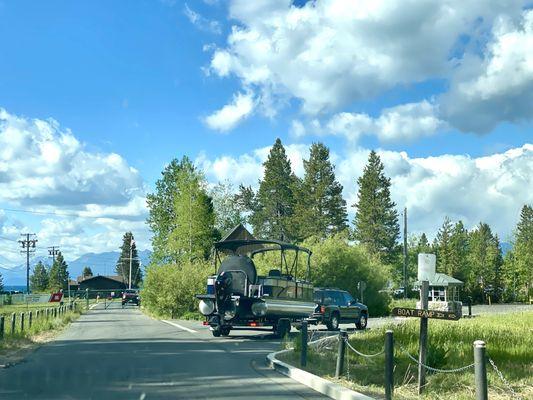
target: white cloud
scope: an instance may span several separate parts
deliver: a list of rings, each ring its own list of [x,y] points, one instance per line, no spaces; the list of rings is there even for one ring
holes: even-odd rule
[[[298,7],[289,0],[232,0],[229,9],[230,17],[235,21],[225,47],[214,48],[209,71],[221,77],[236,76],[245,90],[263,94],[257,100],[259,109],[264,98],[269,100],[269,110],[276,110],[276,102],[286,104],[289,99],[300,99],[303,112],[311,118],[321,117],[381,94],[388,90],[437,79],[450,83],[451,95],[443,97],[445,117],[416,122],[413,130],[399,131],[398,123],[406,112],[409,125],[413,115],[399,104],[396,114],[389,114],[389,121],[382,120],[380,140],[409,136],[417,137],[423,134],[417,128],[429,132],[442,120],[450,121],[454,127],[466,131],[486,132],[502,121],[531,120],[533,110],[528,105],[532,103],[531,50],[531,27],[533,11],[523,11],[526,0],[460,2],[453,0],[436,1],[428,0],[363,0],[356,2],[341,0],[315,0]],[[342,120],[358,112],[337,115],[338,123],[351,123]],[[357,124],[366,124],[363,114],[358,116]]]
[[[185,3],[183,12],[190,22],[194,25],[200,30],[216,34],[220,34],[222,32],[220,23],[216,21],[210,20],[206,18],[197,12],[196,12],[189,7],[187,3]]]
[[[205,118],[204,121],[210,129],[218,130],[223,132],[232,129],[253,112],[254,106],[253,93],[247,93],[245,94],[239,93],[233,97],[232,103],[226,105]]]
[[[418,103],[409,103],[394,107],[383,109],[378,117],[374,118],[364,113],[353,113],[343,112],[335,114],[328,120],[324,126],[316,119],[312,120],[307,127],[299,120],[293,121],[290,131],[296,138],[311,134],[320,135],[338,135],[346,137],[350,141],[356,143],[362,135],[375,135],[383,142],[392,142],[413,140],[420,137],[433,135],[446,127],[445,123],[439,119],[437,106],[425,100]]]
[[[504,15],[499,18],[493,29],[493,40],[488,44],[483,58],[473,56],[466,58],[458,68],[452,80],[450,92],[442,97],[444,113],[451,122],[460,129],[465,131],[486,132],[492,129],[501,121],[516,122],[533,119],[533,10],[523,11],[523,16],[518,22]]]
[[[230,16],[238,22],[229,36],[227,48],[215,51],[211,65],[212,70],[221,76],[236,75],[245,86],[256,85],[279,94],[287,93],[303,102],[303,111],[314,114],[326,110],[331,110],[359,99],[367,98],[395,86],[448,75],[454,64],[450,57],[450,53],[459,52],[458,57],[463,55],[458,45],[461,35],[482,35],[491,25],[495,17],[501,13],[514,17],[520,13],[522,1],[494,2],[490,0],[466,3],[451,1],[368,1],[350,2],[342,0],[321,0],[306,3],[303,7],[292,6],[290,1],[260,1],[234,0],[230,6]]]
[[[525,204],[533,204],[533,144],[527,144],[521,147],[484,157],[472,158],[466,155],[447,155],[423,158],[410,158],[406,152],[378,151],[385,166],[385,173],[392,181],[391,194],[399,209],[408,208],[410,232],[425,233],[433,237],[446,215],[455,220],[461,219],[468,228],[472,228],[481,221],[489,223],[503,240],[507,240],[517,221],[521,207]],[[241,183],[255,187],[263,174],[263,163],[268,155],[269,147],[264,147],[238,157],[225,156],[210,160],[204,155],[196,161],[204,171],[211,182],[228,180],[236,187]],[[344,187],[344,196],[349,206],[357,202],[357,189],[356,180],[361,175],[368,158],[369,150],[358,148],[343,156],[335,153],[331,155],[336,165],[337,178]],[[303,159],[308,157],[308,145],[285,145],[295,172],[298,176],[303,176]],[[349,208],[351,221],[355,210]]]
[[[89,249],[94,252],[115,249],[123,233],[115,232],[120,227],[129,230],[133,227],[142,228],[141,236],[148,236],[145,221],[147,214],[144,183],[138,171],[131,167],[123,157],[114,153],[100,153],[87,151],[70,130],[62,128],[56,120],[31,119],[14,115],[0,108],[0,206],[6,208],[25,209],[36,212],[57,214],[57,217],[40,214],[6,212],[0,215],[0,228],[3,236],[17,236],[23,230],[37,233],[40,245],[61,245],[68,248],[70,254],[81,254],[79,249]],[[109,243],[114,242],[112,249],[103,240],[98,242],[87,238],[98,235],[108,238]],[[74,243],[78,241],[85,244],[76,250]],[[19,223],[15,218],[24,216],[24,224]],[[148,246],[148,240],[140,242],[141,248]]]

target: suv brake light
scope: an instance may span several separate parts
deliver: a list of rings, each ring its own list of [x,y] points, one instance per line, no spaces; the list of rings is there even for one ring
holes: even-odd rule
[[[320,313],[323,314],[325,313],[326,307],[322,305],[320,308]]]

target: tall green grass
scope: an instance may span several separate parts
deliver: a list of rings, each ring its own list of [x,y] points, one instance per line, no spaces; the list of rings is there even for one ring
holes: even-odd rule
[[[441,369],[454,369],[473,363],[473,342],[478,339],[486,342],[488,355],[492,359],[515,390],[525,398],[533,398],[533,311],[519,313],[490,315],[456,321],[429,320],[427,365]],[[378,352],[383,348],[385,330],[390,329],[394,331],[395,349],[395,366],[394,373],[397,398],[416,398],[417,366],[405,354],[402,347],[416,358],[418,353],[419,319],[410,319],[404,323],[371,330],[350,336],[350,344],[362,353],[370,354]],[[349,373],[349,379],[344,379],[344,383],[358,390],[379,396],[383,396],[384,356],[369,359],[361,357],[347,350],[347,369]],[[470,399],[474,397],[474,369],[457,373],[427,373],[426,399]],[[310,349],[308,363],[310,372],[329,377],[335,375],[336,349],[318,352]],[[512,398],[507,395],[509,391],[502,383],[488,363],[487,368],[491,398]],[[297,362],[297,353],[288,356],[288,361]]]

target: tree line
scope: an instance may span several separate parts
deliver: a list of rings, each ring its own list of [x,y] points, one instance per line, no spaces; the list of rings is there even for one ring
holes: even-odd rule
[[[342,279],[335,281],[337,286],[351,286],[365,275],[368,280],[379,281],[382,287],[375,290],[402,283],[403,244],[399,243],[400,233],[397,206],[391,199],[391,182],[384,172],[384,165],[375,150],[370,152],[367,163],[357,181],[358,193],[354,219],[348,224],[347,202],[342,195],[343,188],[335,176],[335,167],[330,158],[330,151],[323,143],[312,143],[309,156],[304,162],[304,177],[296,177],[281,140],[277,138],[263,164],[264,173],[256,188],[242,185],[236,190],[227,181],[210,188],[203,174],[188,157],[172,160],[165,168],[156,184],[154,193],[148,195],[147,201],[149,212],[148,223],[152,231],[152,265],[147,269],[146,294],[150,291],[153,302],[157,301],[158,293],[149,282],[157,282],[160,291],[165,275],[163,269],[179,274],[180,269],[194,272],[194,264],[205,275],[209,268],[204,268],[209,257],[213,242],[222,238],[227,231],[239,223],[248,224],[257,238],[277,239],[332,251],[336,246],[340,249],[357,249],[352,257],[354,266],[344,265]],[[469,232],[460,220],[454,223],[447,218],[431,245],[425,234],[408,239],[408,275],[411,285],[416,278],[416,257],[419,252],[431,252],[437,255],[438,271],[451,275],[465,282],[465,294],[481,301],[490,295],[494,301],[525,298],[531,289],[532,235],[533,218],[530,206],[525,204],[516,230],[513,249],[503,254],[498,236],[492,232],[488,224],[482,222]],[[314,264],[321,272],[320,284],[329,284],[328,275],[333,276],[339,266],[320,261]],[[369,265],[381,265],[374,270],[383,277],[362,273],[362,259]],[[201,276],[194,285],[201,291],[205,281]],[[179,297],[180,289],[174,286],[171,298]],[[191,300],[185,308],[193,310],[194,304]],[[159,310],[172,308],[171,301]],[[325,263],[329,271],[321,269]],[[326,256],[314,258],[325,260]]]
[[[63,254],[59,251],[53,263],[50,267],[40,261],[34,266],[33,271],[30,277],[30,286],[32,292],[45,292],[49,291],[56,292],[60,290],[64,291],[68,290],[68,283],[70,276],[68,269],[68,265],[64,258]],[[131,256],[132,286],[139,286],[142,281],[143,275],[134,238],[132,232],[126,232],[123,237],[122,244],[120,248],[120,255],[115,265],[115,271],[122,279],[125,284],[129,284],[130,256]],[[82,272],[82,278],[93,277],[93,272],[89,266],[85,266]]]

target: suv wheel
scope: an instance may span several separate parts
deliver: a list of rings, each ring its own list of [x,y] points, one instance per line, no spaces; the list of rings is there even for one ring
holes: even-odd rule
[[[327,325],[328,329],[331,330],[338,330],[339,326],[339,317],[338,313],[334,312],[335,313],[332,313],[330,318],[326,325]]]
[[[356,322],[356,325],[357,329],[362,330],[363,330],[366,328],[368,321],[367,315],[366,313],[362,313],[360,317],[358,322]]]
[[[220,329],[221,335],[224,336],[228,336],[230,334],[231,328],[229,327],[224,327]]]

